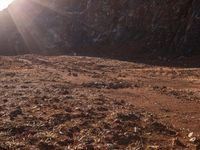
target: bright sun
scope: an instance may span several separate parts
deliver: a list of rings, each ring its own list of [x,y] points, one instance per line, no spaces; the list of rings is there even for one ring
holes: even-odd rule
[[[0,0],[0,11],[8,7],[9,4],[12,3],[13,0]]]

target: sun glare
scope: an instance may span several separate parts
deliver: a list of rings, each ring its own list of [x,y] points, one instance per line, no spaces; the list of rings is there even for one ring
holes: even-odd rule
[[[11,4],[13,0],[0,0],[0,11],[8,7],[9,5],[10,4]]]

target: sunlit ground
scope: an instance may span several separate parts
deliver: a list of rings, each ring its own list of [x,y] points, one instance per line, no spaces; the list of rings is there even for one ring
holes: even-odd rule
[[[0,0],[0,11],[6,8],[11,4],[13,0]]]

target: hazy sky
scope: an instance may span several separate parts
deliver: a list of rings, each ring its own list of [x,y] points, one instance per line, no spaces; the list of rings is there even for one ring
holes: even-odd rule
[[[8,5],[14,0],[0,0],[0,10],[2,10],[8,7]]]

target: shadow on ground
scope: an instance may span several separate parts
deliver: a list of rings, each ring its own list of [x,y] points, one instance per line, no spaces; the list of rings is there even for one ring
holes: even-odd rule
[[[9,53],[3,52],[5,53],[0,52],[0,56],[12,56],[28,54],[36,54],[48,56],[57,56],[61,55],[78,56],[101,57],[99,58],[113,59],[130,62],[139,63],[155,66],[171,67],[188,68],[199,68],[200,66],[200,55],[195,54],[187,55],[182,55],[180,54],[176,55],[172,53],[170,54],[154,53],[150,52],[150,50],[146,50],[137,44],[137,46],[124,45],[106,46],[84,47],[76,49],[66,50],[64,49],[60,50],[40,51],[28,50],[30,51],[25,51],[18,53],[9,51]]]

